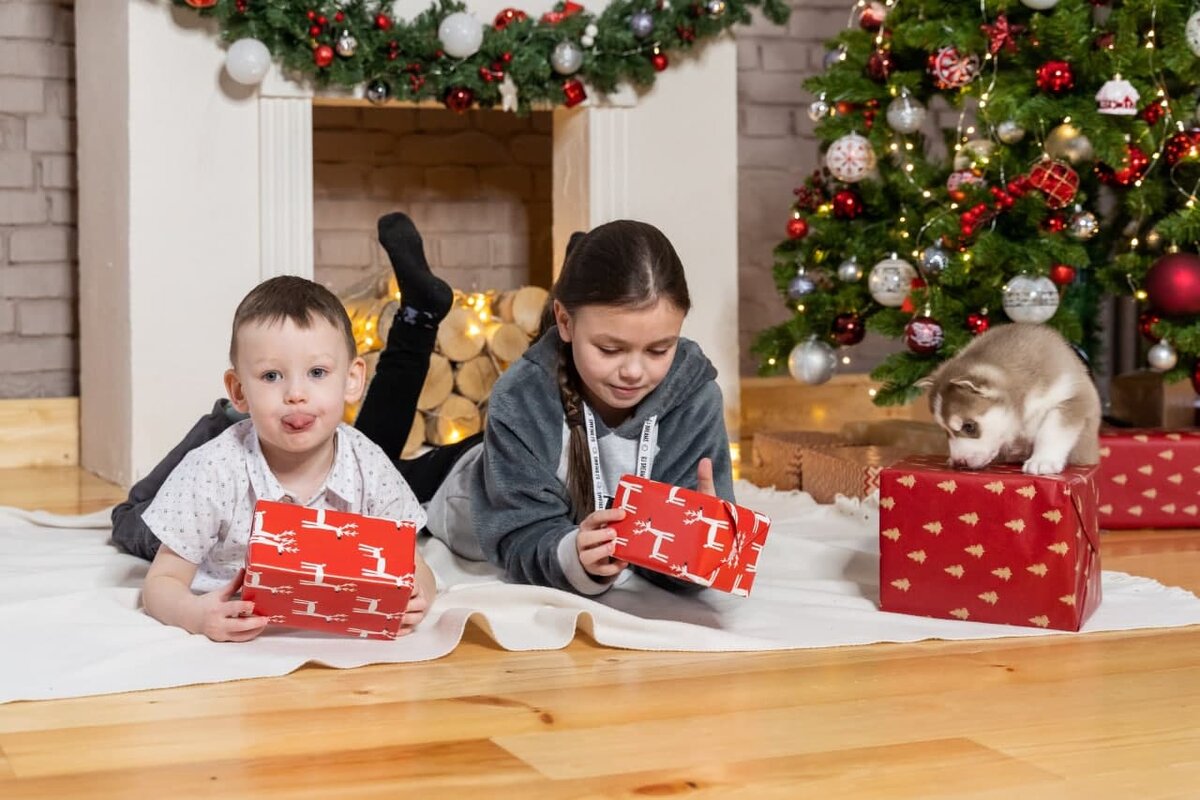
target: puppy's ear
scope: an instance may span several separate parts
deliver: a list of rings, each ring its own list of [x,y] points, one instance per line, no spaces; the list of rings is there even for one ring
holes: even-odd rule
[[[928,390],[933,387],[936,380],[936,373],[925,376],[913,384],[915,388],[924,391]]]
[[[996,397],[999,393],[997,389],[989,384],[982,378],[978,376],[964,376],[964,377],[952,379],[950,383],[982,397]]]

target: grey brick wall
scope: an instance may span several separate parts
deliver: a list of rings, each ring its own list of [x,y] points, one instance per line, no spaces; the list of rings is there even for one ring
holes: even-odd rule
[[[548,286],[551,276],[551,137],[549,112],[522,117],[495,111],[474,111],[462,116],[441,109],[316,107],[314,111],[314,195],[315,279],[341,292],[365,276],[387,269],[387,258],[376,240],[376,218],[394,209],[411,215],[423,235],[430,264],[456,288],[474,290],[515,288],[530,282]]]
[[[0,5],[0,397],[68,396],[78,393],[76,286],[77,282],[74,66],[73,55],[74,19],[72,0],[1,0]]]

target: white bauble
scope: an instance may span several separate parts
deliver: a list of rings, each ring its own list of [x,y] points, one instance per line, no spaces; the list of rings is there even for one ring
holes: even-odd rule
[[[445,53],[455,58],[467,58],[478,52],[483,40],[483,25],[472,15],[465,12],[456,12],[444,17],[438,28],[438,38]]]
[[[1025,275],[1018,275],[1009,281],[1002,291],[1004,310],[1012,321],[1024,323],[1043,323],[1052,318],[1056,312],[1059,304],[1058,287],[1047,277],[1033,277]]]
[[[1195,55],[1200,56],[1200,10],[1190,16],[1185,25],[1185,36],[1189,48]]]
[[[924,105],[914,98],[905,90],[889,103],[886,114],[888,125],[895,131],[905,134],[911,134],[921,129],[927,114],[927,110]]]
[[[1147,353],[1147,360],[1150,367],[1158,372],[1164,372],[1174,368],[1178,361],[1178,355],[1175,349],[1165,338],[1151,347]]]
[[[572,41],[562,41],[557,44],[551,54],[551,65],[556,72],[562,75],[570,75],[578,71],[583,63],[583,53],[581,47]]]
[[[900,307],[910,292],[912,280],[917,277],[917,271],[910,262],[893,255],[878,262],[873,266],[868,277],[868,289],[872,297],[883,306],[892,307]]]
[[[1057,5],[1058,0],[1021,0],[1022,4],[1034,10],[1047,10],[1053,8]]]
[[[855,183],[868,176],[876,167],[876,156],[869,140],[855,132],[838,138],[830,146],[825,155],[825,164],[835,178],[847,183]]]
[[[244,38],[233,42],[226,52],[225,67],[229,75],[234,81],[246,85],[256,85],[262,81],[271,66],[271,55],[265,43],[253,38]]]
[[[788,371],[794,379],[800,382],[812,385],[823,384],[831,378],[836,370],[837,360],[834,350],[829,345],[814,338],[796,345],[788,356]]]

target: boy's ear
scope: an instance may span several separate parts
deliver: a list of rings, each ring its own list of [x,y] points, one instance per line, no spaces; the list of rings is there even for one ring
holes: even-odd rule
[[[242,384],[234,369],[231,368],[226,370],[224,377],[224,382],[227,394],[232,404],[237,411],[244,414],[249,412],[248,406],[243,389]]]
[[[560,339],[565,342],[571,342],[571,319],[570,315],[563,305],[559,301],[553,300],[553,315]]]
[[[344,399],[347,404],[354,404],[360,400],[364,392],[366,384],[366,366],[363,357],[357,356],[351,363],[349,367],[345,394]]]

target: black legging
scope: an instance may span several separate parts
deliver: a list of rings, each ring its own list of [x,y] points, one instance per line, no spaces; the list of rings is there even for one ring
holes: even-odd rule
[[[399,457],[415,418],[417,401],[424,383],[436,337],[436,329],[404,324],[397,320],[391,329],[355,424],[358,429],[385,451],[422,504],[429,501],[461,455],[482,439],[482,434],[477,434],[454,444],[436,448],[415,459],[401,461]],[[199,420],[187,434],[147,476],[133,486],[126,500],[112,509],[112,542],[125,552],[149,560],[153,559],[161,543],[141,518],[167,478],[187,453],[219,435],[238,420],[238,415],[232,413],[227,400],[219,400],[209,414]]]

